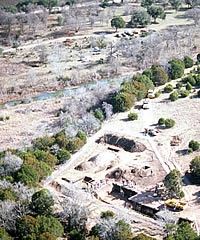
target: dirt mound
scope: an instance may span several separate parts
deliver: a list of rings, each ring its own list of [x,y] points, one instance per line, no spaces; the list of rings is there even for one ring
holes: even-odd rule
[[[125,169],[117,168],[110,172],[106,175],[107,178],[111,178],[120,180],[121,179],[126,179],[131,180],[135,179],[135,177],[139,178],[146,177],[151,175],[151,168],[148,166],[144,166],[140,168],[127,168]]]
[[[82,163],[75,167],[76,170],[82,171],[86,171],[92,169],[94,169],[94,171],[98,171],[106,169],[108,166],[113,165],[111,166],[115,165],[116,162],[118,162],[117,156],[113,153],[109,151],[105,151],[107,152],[103,152],[92,157],[87,161]]]
[[[146,146],[143,144],[135,141],[126,137],[123,137],[115,135],[110,134],[106,134],[103,136],[98,140],[96,141],[99,143],[104,143],[116,146],[122,148],[126,151],[131,152],[142,152],[146,150]]]

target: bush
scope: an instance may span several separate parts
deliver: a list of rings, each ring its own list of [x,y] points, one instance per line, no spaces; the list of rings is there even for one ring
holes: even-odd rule
[[[138,114],[136,113],[129,113],[128,115],[128,119],[131,120],[137,120],[138,118]]]
[[[34,148],[36,148],[40,150],[49,151],[51,146],[55,143],[55,138],[46,136],[45,137],[35,138],[37,139],[33,142]]]
[[[130,110],[131,106],[132,108],[135,102],[135,96],[131,94],[123,92],[120,92],[120,93],[116,95],[113,99],[112,103],[114,112],[124,112]]]
[[[192,88],[192,86],[188,81],[186,85],[186,90],[190,91]]]
[[[197,68],[197,73],[200,74],[200,65],[198,65]],[[1,56],[1,52],[0,54]]]
[[[52,154],[48,152],[46,152],[42,150],[37,149],[33,152],[38,161],[42,161],[46,163],[48,165],[53,168],[53,166],[54,168],[57,161],[57,158]]]
[[[72,230],[68,235],[68,239],[71,240],[84,240],[85,239],[84,235],[79,232],[75,230]]]
[[[71,156],[69,152],[66,150],[62,149],[58,151],[56,157],[57,155],[57,160],[58,158],[57,164],[63,164],[64,163],[71,158]]]
[[[200,97],[200,89],[197,93],[197,96]]]
[[[159,97],[162,92],[161,91],[162,90],[157,91],[155,94],[155,98]]]
[[[87,142],[87,137],[85,133],[80,130],[79,130],[76,136],[76,137],[80,138],[83,142],[85,145]]]
[[[196,84],[196,81],[193,75],[191,74],[189,75],[182,80],[187,83],[188,82],[193,86],[197,85]]]
[[[175,121],[172,119],[166,119],[165,122],[165,127],[167,128],[171,128],[175,125]]]
[[[188,150],[188,153],[192,153],[193,151],[192,147],[191,149],[190,147]]]
[[[165,123],[165,119],[164,118],[160,118],[158,121],[158,125],[164,125]]]
[[[200,157],[198,156],[194,158],[190,163],[190,170],[193,176],[197,178],[198,178],[199,183],[200,181]]]
[[[192,60],[189,56],[185,56],[184,59],[185,68],[190,68],[194,65],[193,58]]]
[[[55,218],[51,216],[50,217],[42,216],[37,216],[37,218],[36,219],[39,224],[39,232],[42,233],[48,232],[54,236],[58,237],[62,237],[64,233],[64,229],[61,223]]]
[[[102,212],[101,214],[101,218],[110,219],[108,218],[113,218],[115,215],[115,213],[111,211],[107,210],[109,211]]]
[[[200,86],[200,74],[196,74],[198,75],[194,75],[194,79],[195,79],[197,87],[198,86]]]
[[[165,86],[164,91],[167,93],[169,93],[173,91],[173,86],[170,84],[169,84]]]
[[[103,116],[102,112],[100,110],[96,109],[94,115],[94,116],[102,122],[104,117]]]
[[[151,81],[152,77],[152,69],[145,69],[142,74],[143,75],[147,76]]]
[[[168,76],[166,72],[164,70],[153,65],[152,68],[152,79],[153,83],[157,86],[163,85],[168,82]]]
[[[69,142],[68,138],[65,134],[65,131],[63,130],[59,132],[54,135],[56,145],[57,143],[59,147],[62,148],[66,149],[67,146]]]
[[[16,178],[17,181],[19,182],[19,181],[25,184],[26,185],[33,186],[37,186],[37,182],[38,183],[40,178],[38,173],[36,169],[32,166],[27,164],[23,164],[21,168],[18,172]]]
[[[179,94],[178,96],[178,92],[175,91],[171,93],[169,97],[169,98],[171,101],[175,101],[178,100]]]
[[[77,137],[75,138],[70,141],[69,142],[67,146],[67,150],[71,153],[74,153],[79,150],[83,147],[84,143],[80,138]]]
[[[44,232],[46,233],[42,233],[39,237],[40,240],[56,240],[57,238],[48,232]]]
[[[61,26],[63,22],[63,20],[62,16],[58,16],[57,19],[58,25],[60,25]]]
[[[179,78],[183,76],[185,67],[184,62],[179,59],[175,59],[177,58],[173,59],[172,61],[169,61],[170,67],[170,74],[169,72],[170,77],[172,80],[175,79]]]
[[[197,62],[200,63],[200,52],[197,56]]]
[[[183,85],[183,83],[182,82],[178,82],[176,85],[177,90],[178,89],[181,89]]]
[[[181,97],[183,98],[187,97],[190,93],[188,90],[184,90],[180,92]]]
[[[150,237],[143,233],[138,234],[137,236],[133,237],[133,239],[131,240],[155,240],[155,238]]]
[[[54,201],[52,196],[48,189],[42,189],[42,190],[35,192],[32,196],[30,207],[31,210],[37,215],[44,215],[48,216],[52,214],[52,208],[54,204]],[[45,232],[47,231],[42,231]]]
[[[189,148],[190,148],[194,151],[198,150],[200,146],[200,143],[198,141],[192,140],[189,142],[189,146],[188,144]]]
[[[0,228],[0,239],[5,240],[12,240],[13,238],[9,236],[9,235],[1,226]]]

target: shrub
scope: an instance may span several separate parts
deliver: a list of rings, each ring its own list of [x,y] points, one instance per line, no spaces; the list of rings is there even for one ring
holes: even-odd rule
[[[52,214],[52,208],[54,204],[54,201],[52,196],[48,189],[42,189],[42,190],[35,192],[32,196],[30,207],[31,210],[37,215],[43,215],[48,216]],[[47,231],[42,231],[45,232]]]
[[[193,176],[199,179],[197,180],[200,181],[199,177],[200,179],[200,157],[198,156],[194,158],[190,163],[190,170]]]
[[[192,88],[192,86],[188,81],[186,85],[186,90],[190,91]]]
[[[175,91],[171,93],[169,97],[170,100],[173,101],[179,100],[178,99],[178,92]]]
[[[8,120],[11,118],[8,116],[6,116],[5,119]]]
[[[63,20],[62,16],[58,16],[57,19],[58,25],[60,25],[61,26],[63,22]]]
[[[44,232],[46,233],[42,233],[39,237],[40,240],[56,240],[57,238],[48,232]]]
[[[187,83],[188,82],[193,86],[197,85],[196,84],[196,81],[193,75],[191,74],[189,75],[182,80]]]
[[[165,119],[164,118],[160,118],[158,121],[158,125],[164,125],[165,123]]]
[[[138,118],[138,114],[136,113],[129,113],[128,115],[128,119],[131,120],[137,120]]]
[[[181,97],[184,98],[188,96],[190,92],[188,90],[184,90],[180,92]]]
[[[68,235],[68,239],[71,240],[84,240],[85,239],[84,235],[79,232],[76,230],[72,230]]]
[[[0,117],[0,121],[4,121],[4,118],[2,117]]]
[[[198,54],[197,55],[197,62],[200,63],[200,53]]]
[[[189,148],[190,148],[194,151],[198,150],[200,146],[200,143],[198,141],[192,140],[189,142],[189,146],[188,144]]]
[[[100,110],[96,109],[94,115],[94,116],[102,122],[104,117],[103,116],[102,112]]]
[[[34,235],[38,234],[38,230],[39,224],[35,218],[31,216],[27,215],[25,216],[21,217],[23,218],[18,218],[16,223],[17,235],[20,238],[18,239],[23,239],[24,236],[30,235]]]
[[[168,82],[168,76],[166,72],[162,69],[155,66],[152,66],[152,79],[153,83],[157,86],[163,85]]]
[[[85,133],[80,130],[79,130],[76,136],[76,137],[80,138],[83,142],[85,145],[87,142],[87,137]]]
[[[178,89],[181,89],[183,85],[183,83],[182,82],[178,82],[176,85],[177,90]]]
[[[196,74],[198,75],[194,75],[194,79],[195,79],[197,87],[198,86],[200,86],[200,74]]]
[[[55,138],[46,136],[38,138],[35,138],[37,139],[33,142],[34,148],[36,148],[40,150],[49,151],[51,146],[55,143]]]
[[[192,153],[193,151],[192,147],[191,149],[190,147],[188,150],[188,153]]]
[[[110,219],[108,218],[113,218],[115,215],[115,213],[111,211],[107,210],[109,211],[102,212],[101,214],[101,218]]]
[[[18,172],[16,178],[17,181],[19,182],[19,181],[25,184],[26,185],[33,186],[37,186],[37,182],[38,183],[40,178],[38,173],[36,169],[32,166],[27,164],[23,164],[21,168]]]
[[[197,68],[197,73],[200,74],[200,65],[198,65]]]
[[[155,95],[156,98],[159,97],[162,92],[160,91],[162,90],[160,90],[156,92]]]
[[[36,219],[39,224],[39,232],[42,233],[48,232],[54,236],[58,237],[62,237],[64,233],[64,229],[61,223],[55,218],[51,216],[50,217],[42,216],[37,216],[37,218]]]
[[[197,96],[200,97],[200,89],[197,93]]]
[[[62,164],[66,162],[66,161],[70,159],[71,156],[70,153],[66,150],[63,149],[58,151],[56,157],[57,155],[58,162],[57,160],[57,164]]]
[[[169,93],[173,91],[173,86],[170,84],[169,84],[165,86],[164,91],[167,93]]]
[[[179,78],[183,76],[185,67],[184,62],[179,59],[175,59],[177,58],[173,59],[172,61],[169,61],[170,67],[170,74],[169,72],[170,77],[172,80],[175,79]]]
[[[71,153],[74,153],[83,147],[84,143],[80,138],[77,137],[75,138],[70,141],[69,142],[67,146],[67,150]]]
[[[0,228],[0,239],[5,240],[12,240],[13,238],[9,236],[9,235],[1,226]]]
[[[185,68],[190,68],[194,65],[193,58],[192,60],[189,56],[185,56],[184,58]]]
[[[55,165],[57,161],[57,158],[52,154],[48,152],[46,152],[42,150],[36,149],[34,152],[34,154],[38,161],[42,161],[46,163],[48,165],[53,168]]]
[[[64,150],[67,146],[69,142],[68,138],[65,134],[65,131],[63,130],[59,132],[54,135],[55,141],[55,143],[59,145],[60,148],[64,148]]]
[[[133,237],[133,239],[131,240],[155,240],[155,238],[150,237],[143,233],[138,234],[137,236]]]
[[[113,108],[114,112],[124,112],[130,110],[131,106],[132,108],[135,102],[135,96],[131,94],[123,92],[120,92],[120,93],[116,95],[113,99],[112,104],[113,104]]]
[[[175,121],[172,119],[166,119],[165,122],[165,127],[167,128],[171,128],[175,125]]]
[[[143,75],[147,76],[149,79],[152,79],[152,69],[145,69],[142,74]]]

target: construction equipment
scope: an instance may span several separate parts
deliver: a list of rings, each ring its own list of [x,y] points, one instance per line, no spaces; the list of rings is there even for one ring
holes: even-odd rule
[[[148,109],[149,107],[149,100],[148,99],[144,99],[142,107],[144,109]]]
[[[171,142],[170,140],[170,145],[173,146],[179,146],[180,142],[181,144],[182,138],[178,136],[173,136]]]
[[[177,211],[183,210],[184,210],[184,209],[187,204],[186,202],[181,201],[177,199],[169,199],[165,201],[165,205],[170,208],[174,210],[179,210]]]
[[[147,134],[151,136],[158,136],[156,135],[161,132],[160,131],[159,129],[151,129],[145,128],[145,136]]]
[[[151,99],[155,98],[155,95],[153,90],[151,89],[149,89],[148,92],[147,97]]]

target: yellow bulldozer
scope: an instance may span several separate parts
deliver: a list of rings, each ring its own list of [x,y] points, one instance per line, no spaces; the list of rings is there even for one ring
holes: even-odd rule
[[[183,210],[184,210],[184,209],[187,204],[186,202],[181,201],[177,199],[169,199],[165,201],[165,205],[170,208],[174,210],[179,210],[177,211]]]

